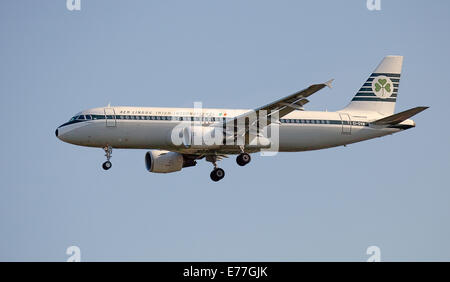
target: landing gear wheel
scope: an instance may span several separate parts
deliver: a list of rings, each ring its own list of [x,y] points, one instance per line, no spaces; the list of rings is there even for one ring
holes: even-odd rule
[[[112,166],[112,163],[109,161],[107,161],[102,164],[102,168],[105,170],[109,170]]]
[[[224,178],[225,174],[224,170],[220,168],[216,168],[211,172],[210,176],[212,180],[216,182]]]
[[[251,158],[249,154],[245,153],[242,153],[237,156],[236,161],[239,166],[244,166],[248,164],[251,160]]]
[[[105,156],[107,160],[107,161],[102,164],[102,168],[105,170],[108,170],[112,167],[112,163],[110,162],[112,151],[112,147],[108,145],[102,149],[105,151]]]

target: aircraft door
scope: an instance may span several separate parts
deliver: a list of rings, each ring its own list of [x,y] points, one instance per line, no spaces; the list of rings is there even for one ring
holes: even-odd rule
[[[107,127],[115,127],[116,125],[116,118],[114,108],[104,108],[104,109],[106,124]]]
[[[341,113],[339,114],[342,122],[342,134],[351,135],[351,119],[349,114],[345,113]]]

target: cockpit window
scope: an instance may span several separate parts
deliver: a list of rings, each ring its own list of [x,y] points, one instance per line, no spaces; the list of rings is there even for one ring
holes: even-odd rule
[[[87,120],[91,120],[92,119],[91,115],[85,115],[85,116]]]
[[[76,116],[72,117],[69,121],[69,122],[74,120],[77,119],[78,116]]]
[[[77,119],[80,120],[84,120],[85,119],[84,115],[80,115],[80,117],[79,115]]]

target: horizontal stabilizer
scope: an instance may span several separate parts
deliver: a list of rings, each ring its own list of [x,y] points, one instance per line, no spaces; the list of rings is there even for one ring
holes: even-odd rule
[[[400,123],[421,112],[429,108],[427,107],[417,107],[410,109],[390,116],[377,120],[371,123],[373,125],[395,125]]]

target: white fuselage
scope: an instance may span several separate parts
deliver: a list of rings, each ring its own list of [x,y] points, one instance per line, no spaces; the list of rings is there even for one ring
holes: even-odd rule
[[[200,148],[188,148],[184,146],[174,146],[171,141],[171,133],[173,128],[183,122],[190,122],[197,116],[193,108],[158,108],[136,107],[110,107],[108,108],[95,108],[78,113],[72,120],[59,127],[56,133],[57,137],[66,142],[76,145],[102,148],[108,146],[115,148],[156,149],[174,151],[182,153],[200,153],[231,154],[240,152],[239,146],[216,145]],[[402,127],[391,128],[371,126],[370,122],[383,117],[378,113],[299,111],[295,111],[280,119],[279,128],[279,143],[278,152],[289,152],[314,150],[344,145],[398,132],[406,128],[413,127],[414,123],[411,119],[401,123]],[[214,124],[222,124],[225,118],[233,118],[250,110],[206,109],[202,109],[198,121],[203,126],[210,126]]]

